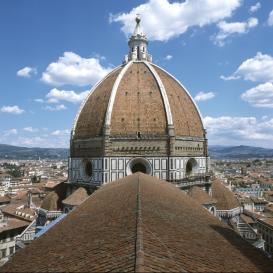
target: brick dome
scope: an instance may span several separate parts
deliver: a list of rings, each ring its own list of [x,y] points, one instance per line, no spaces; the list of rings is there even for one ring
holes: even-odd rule
[[[76,119],[73,132],[73,139],[88,139],[104,135],[106,128],[111,136],[122,136],[134,135],[138,132],[147,135],[168,135],[168,128],[173,128],[175,136],[200,137],[204,137],[204,130],[201,118],[198,109],[190,95],[182,85],[171,75],[158,66],[146,61],[131,61],[124,65],[118,67],[111,72],[100,82],[92,89],[89,95],[83,104]]]
[[[161,68],[152,63],[152,57],[148,52],[148,41],[140,26],[140,18],[137,16],[135,30],[129,40],[129,51],[124,60],[123,64],[114,69],[103,79],[93,87],[80,109],[75,120],[71,136],[69,167],[69,183],[77,188],[79,185],[96,187],[139,171],[165,180],[172,181],[180,185],[188,185],[184,180],[189,176],[196,177],[196,184],[209,185],[208,167],[209,163],[206,134],[199,111],[189,93],[177,79]]]

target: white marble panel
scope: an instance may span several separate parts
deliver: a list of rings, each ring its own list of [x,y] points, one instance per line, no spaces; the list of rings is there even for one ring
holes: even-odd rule
[[[124,170],[124,160],[123,159],[119,159],[118,162],[118,169],[120,170]]]

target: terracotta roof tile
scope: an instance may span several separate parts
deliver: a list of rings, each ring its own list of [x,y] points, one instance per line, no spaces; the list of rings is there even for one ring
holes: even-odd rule
[[[62,202],[67,205],[77,206],[79,205],[89,196],[85,188],[80,187],[65,199]]]
[[[138,131],[144,134],[152,134],[167,135],[167,119],[161,93],[159,87],[158,82],[144,62],[133,62],[123,76],[119,84],[112,109],[110,132],[111,135],[129,135],[134,134]],[[175,132],[179,136],[189,136],[204,137],[204,131],[202,121],[197,108],[191,98],[183,87],[173,78],[160,68],[153,65],[153,67],[159,76],[165,88],[169,102],[173,119]],[[75,127],[75,133],[72,140],[82,139],[86,139],[103,135],[105,116],[113,87],[117,78],[121,71],[122,67],[120,67],[108,74],[87,99],[79,114]]]
[[[198,186],[194,186],[189,190],[188,195],[197,201],[199,204],[203,205],[210,204],[214,204],[218,202],[212,198],[212,197],[208,195],[208,193],[203,190],[199,187]]]
[[[111,93],[114,83],[120,72],[121,68],[119,68],[115,71],[110,72],[87,99],[84,106],[79,114],[79,117],[75,128],[75,132],[74,139],[81,139],[93,137],[103,134],[103,129],[105,117],[106,112]]]
[[[41,205],[41,208],[51,211],[57,211],[59,209],[58,206],[59,198],[58,194],[54,192],[51,192],[47,194]]]
[[[0,196],[0,203],[6,203],[11,201],[11,198],[8,196]]]
[[[247,224],[251,224],[255,223],[255,222],[252,217],[249,216],[245,214],[241,214],[240,216]]]
[[[183,136],[192,136],[203,137],[204,133],[203,127],[200,115],[199,115],[198,111],[191,98],[180,84],[160,68],[156,66],[153,66],[159,75],[165,88],[170,104],[176,135]]]
[[[12,259],[1,268],[1,272],[20,272],[47,271],[63,272],[68,271],[103,272],[107,271],[174,272],[236,272],[270,272],[273,266],[273,262],[244,240],[231,229],[220,221],[188,196],[172,185],[147,175],[137,173],[102,187],[93,194],[83,203],[47,232],[31,244],[14,255]]]
[[[26,227],[30,224],[29,223],[28,221],[25,221],[17,219],[8,219],[6,223],[6,225],[2,225],[0,228],[0,233],[5,231],[21,228]]]
[[[134,63],[129,68],[120,82],[117,92],[113,109],[111,121],[111,134],[115,135],[119,134],[126,135],[136,134],[137,130],[144,134],[152,134],[167,135],[167,121],[162,98],[158,85],[152,74],[144,63]]]
[[[220,180],[217,179],[213,181],[212,186],[212,197],[217,200],[216,208],[219,210],[229,210],[235,208],[240,207],[239,201],[236,198],[233,192],[226,188]]]

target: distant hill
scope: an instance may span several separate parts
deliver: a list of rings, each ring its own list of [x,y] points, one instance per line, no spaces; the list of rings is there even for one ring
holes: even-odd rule
[[[273,157],[273,149],[269,149],[258,147],[239,145],[241,146],[231,146],[231,147],[216,145],[211,145],[213,146],[209,146],[209,153],[211,158],[224,158],[237,159],[258,158],[268,158]]]
[[[68,158],[69,154],[69,149],[63,148],[33,148],[21,147],[3,144],[0,144],[0,159],[54,159],[64,159]],[[226,158],[233,159],[263,158],[268,158],[273,157],[273,149],[267,149],[258,147],[246,146],[229,146],[231,147],[217,145],[209,146],[209,154],[211,158],[222,159]]]
[[[38,158],[45,159],[65,159],[67,158],[69,153],[69,149],[61,148],[33,148],[21,147],[3,144],[0,144],[0,159],[40,159]]]

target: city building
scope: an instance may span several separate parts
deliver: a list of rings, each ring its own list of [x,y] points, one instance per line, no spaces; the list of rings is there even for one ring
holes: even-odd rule
[[[265,242],[265,251],[271,256],[269,257],[273,257],[273,217],[269,218],[263,218],[265,217],[257,219],[257,223],[258,231],[262,236],[262,237]]]
[[[29,224],[29,222],[22,220],[11,218],[5,217],[0,211],[0,265],[2,265],[15,253],[16,245],[16,236],[18,236]]]

